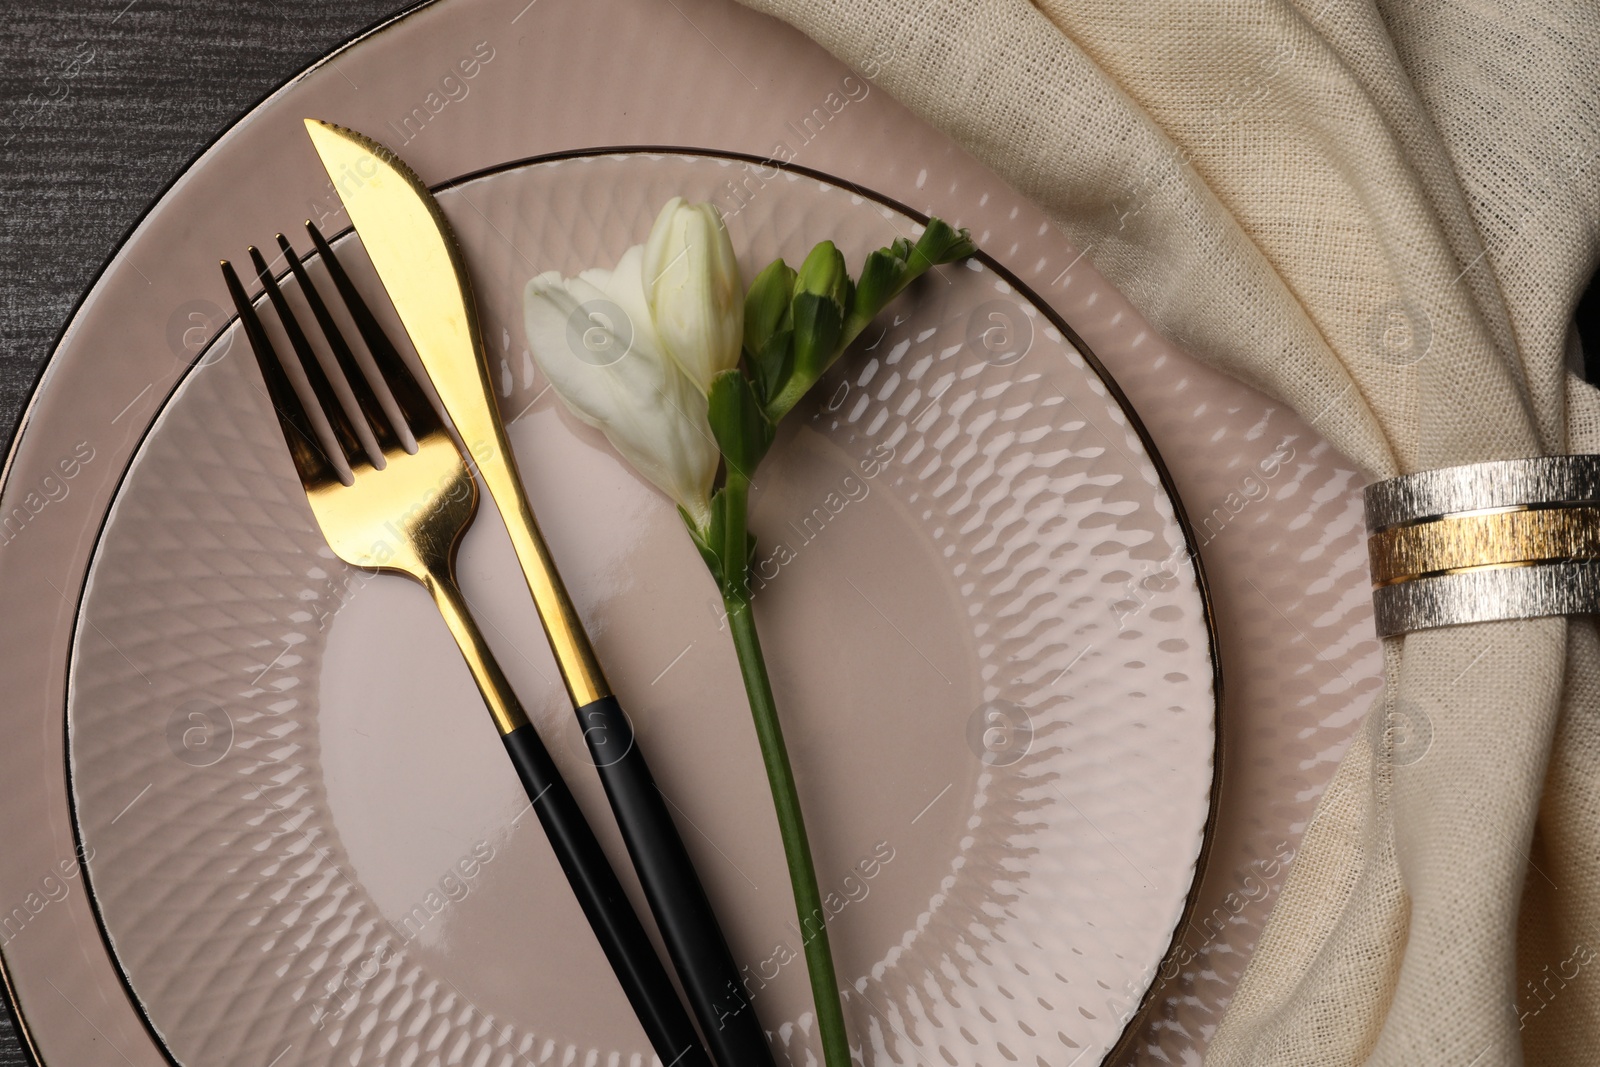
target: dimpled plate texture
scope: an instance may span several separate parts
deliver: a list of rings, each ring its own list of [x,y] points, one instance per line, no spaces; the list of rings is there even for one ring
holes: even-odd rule
[[[814,842],[853,1033],[869,1063],[1096,1062],[1121,1034],[1164,956],[1190,890],[1209,812],[1216,694],[1205,605],[1158,470],[1103,380],[1044,314],[989,267],[975,261],[942,268],[909,291],[795,412],[757,480],[758,614]],[[243,342],[230,327],[178,389],[139,452],[106,523],[81,614],[68,707],[73,788],[93,892],[113,950],[151,1024],[179,1064],[645,1064],[653,1058],[573,903],[449,639],[423,594],[400,578],[359,574],[332,558],[315,529]],[[747,276],[777,253],[796,263],[816,239],[835,238],[851,263],[917,223],[851,189],[788,172],[751,184],[744,166],[711,156],[609,154],[517,166],[457,185],[440,195],[472,269],[506,414],[535,509],[701,869],[774,1045],[796,1063],[814,1062],[816,1042],[775,823],[715,594],[672,510],[549,394],[521,338],[520,290],[536,272],[611,265],[671,194],[720,202]],[[618,864],[626,866],[494,510],[486,502],[461,554],[463,584],[534,719]],[[348,237],[338,247],[367,293],[379,293],[362,254]]]

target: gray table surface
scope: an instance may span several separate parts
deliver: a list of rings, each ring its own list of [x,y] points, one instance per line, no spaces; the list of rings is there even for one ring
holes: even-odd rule
[[[148,206],[203,148],[267,92],[372,23],[411,4],[402,0],[6,0],[0,28],[0,141],[5,145],[0,174],[0,419],[7,441],[66,320],[103,265]],[[28,1064],[8,1014],[0,1012],[0,1067]],[[0,863],[4,863],[4,837],[0,829]]]
[[[334,47],[385,16],[412,5],[404,0],[187,0],[7,0],[0,37],[0,132],[5,151],[0,171],[0,421],[9,441],[23,406],[70,313],[130,227],[189,161],[257,100]],[[1592,286],[1581,315],[1590,358],[1600,355],[1600,290]],[[0,1012],[0,1067],[27,1064],[7,1013]]]

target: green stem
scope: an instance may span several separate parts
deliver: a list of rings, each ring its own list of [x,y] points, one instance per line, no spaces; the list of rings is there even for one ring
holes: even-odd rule
[[[798,796],[749,602],[727,602],[728,618],[771,788],[804,944],[804,950],[827,1067],[850,1067],[851,1057],[822,902]]]
[[[804,824],[800,802],[755,624],[746,579],[723,584],[724,604],[771,790],[786,858],[816,1011],[826,1067],[851,1067],[851,1055],[826,924],[826,917]],[[733,474],[724,490],[735,494],[727,513],[729,524],[739,529],[728,531],[727,544],[745,544],[747,482]]]

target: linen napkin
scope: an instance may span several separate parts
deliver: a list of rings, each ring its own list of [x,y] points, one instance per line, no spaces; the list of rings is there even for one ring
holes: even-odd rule
[[[1600,450],[1600,396],[1579,378],[1572,312],[1600,249],[1600,5],[1576,0],[1076,0],[743,0],[796,26],[944,131],[1049,212],[1059,229],[1174,342],[1292,406],[1373,478],[1478,461]],[[1592,617],[1477,624],[1387,640],[1385,690],[1327,788],[1234,1000],[1207,1053],[1208,1064],[1571,1064],[1600,1062],[1600,821],[1600,644]],[[1395,722],[1429,720],[1433,738],[1423,758],[1396,758]]]

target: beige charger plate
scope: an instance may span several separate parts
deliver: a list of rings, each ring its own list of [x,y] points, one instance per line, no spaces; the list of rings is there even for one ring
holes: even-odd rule
[[[214,259],[223,252],[234,253],[247,241],[262,241],[274,229],[289,228],[297,217],[327,204],[326,193],[319,195],[314,161],[299,140],[298,119],[303,113],[319,114],[382,134],[385,113],[415,96],[426,101],[427,80],[421,73],[432,65],[446,70],[481,43],[500,41],[495,57],[480,67],[471,95],[437,114],[413,143],[401,148],[428,177],[450,174],[472,166],[575,143],[626,143],[647,140],[701,141],[764,152],[777,131],[788,128],[769,113],[766,119],[751,117],[751,109],[727,107],[714,132],[704,124],[706,111],[687,107],[689,101],[731,96],[730,85],[743,77],[731,64],[723,66],[716,49],[730,47],[740,56],[758,59],[760,76],[775,101],[814,94],[820,102],[843,75],[816,51],[798,48],[795,37],[774,24],[737,10],[692,7],[684,9],[629,8],[639,17],[619,40],[615,33],[607,37],[611,52],[643,49],[647,41],[676,48],[680,53],[705,50],[706,61],[687,79],[675,70],[672,93],[663,94],[648,64],[622,65],[628,76],[599,78],[558,43],[594,40],[594,27],[603,24],[607,14],[596,6],[556,5],[535,8],[530,14],[520,6],[459,2],[428,8],[367,39],[319,67],[259,109],[202,160],[150,215],[88,298],[63,340],[62,349],[36,397],[26,433],[13,452],[7,502],[23,499],[33,481],[38,480],[81,441],[91,439],[92,460],[82,463],[74,477],[70,495],[51,502],[0,555],[0,591],[10,605],[31,604],[30,610],[9,612],[7,624],[16,638],[8,647],[19,650],[6,666],[22,709],[34,708],[45,728],[29,727],[24,722],[11,722],[11,737],[36,739],[8,751],[8,770],[15,770],[3,799],[11,812],[31,811],[41,832],[35,839],[20,838],[4,873],[5,885],[21,903],[48,873],[71,855],[71,823],[66,819],[59,728],[66,637],[95,531],[132,448],[138,443],[186,362],[190,345],[179,326],[187,324],[196,303],[221,299],[220,288],[213,279]],[[1271,499],[1248,494],[1254,511],[1248,516],[1234,520],[1236,530],[1245,525],[1268,526],[1276,519],[1275,533],[1289,532],[1261,546],[1268,565],[1282,548],[1283,560],[1301,567],[1306,543],[1312,543],[1336,566],[1347,566],[1346,532],[1336,524],[1312,525],[1297,549],[1289,520],[1299,517],[1299,501],[1314,493],[1316,507],[1333,507],[1337,516],[1343,495],[1338,486],[1345,477],[1315,452],[1311,439],[1238,387],[1198,371],[1179,357],[1159,349],[1110,293],[1080,266],[1070,267],[1071,250],[1050,239],[1030,209],[968,160],[942,147],[936,135],[910,123],[880,92],[851,98],[847,111],[826,131],[835,141],[818,136],[805,145],[805,161],[832,167],[854,180],[870,180],[974,228],[983,243],[1030,272],[1040,283],[1074,284],[1073,292],[1087,306],[1109,340],[1117,337],[1117,326],[1129,327],[1121,334],[1121,351],[1130,352],[1145,344],[1139,355],[1151,354],[1141,363],[1128,363],[1136,378],[1143,367],[1169,368],[1160,380],[1144,377],[1149,403],[1141,407],[1168,415],[1164,431],[1180,442],[1196,408],[1213,404],[1223,420],[1197,427],[1197,441],[1211,440],[1205,464],[1189,462],[1190,475],[1207,500],[1224,501],[1224,491],[1268,455],[1283,454],[1279,438],[1294,440]],[[66,880],[66,896],[32,912],[24,930],[9,939],[5,950],[34,1042],[57,1052],[45,1054],[47,1061],[77,1062],[109,1043],[133,1062],[160,1062],[160,1054],[132,1010],[95,928],[93,914],[76,882]],[[1248,677],[1325,687],[1329,678],[1362,681],[1363,657],[1370,658],[1370,649],[1346,642],[1327,668],[1299,650],[1301,663],[1268,655],[1274,644],[1284,645],[1282,618],[1255,624],[1261,659]],[[451,1057],[454,1046],[437,1045],[448,1032],[455,1041],[462,1027],[484,1030],[482,1034],[464,1034],[468,1040],[508,1041],[488,1021],[491,1009],[471,1009],[472,996],[458,991],[455,1002],[436,984],[430,1010],[439,1013],[429,1018],[436,1030],[420,1029],[419,1051]],[[475,876],[461,875],[463,883],[478,881],[463,900],[440,912],[440,930],[493,895],[492,876],[517,885],[502,912],[532,917],[526,883],[517,874],[516,858],[503,850],[477,866]],[[397,887],[414,889],[422,884],[417,870],[382,869],[384,855],[436,847],[435,859],[445,855],[442,847],[421,845],[421,836],[413,831],[402,850],[381,837],[363,838],[368,857],[348,857],[348,864],[330,864],[327,870],[365,867],[380,874],[370,876],[373,886],[395,894],[395,899],[377,901],[379,910],[401,908]],[[1337,745],[1341,722],[1330,720],[1320,732],[1303,730],[1296,743],[1282,750],[1288,755],[1289,788],[1273,781],[1280,811],[1293,814],[1308,803],[1305,787],[1292,788],[1293,776],[1328,758],[1328,744]],[[205,1023],[237,1013],[249,1017],[255,1002],[237,997],[223,1003],[208,998],[199,985],[204,968],[190,972],[190,1010],[168,1016],[165,1026],[174,1033],[217,1032]],[[109,843],[149,804],[153,811],[142,813],[157,828],[168,826],[171,809],[163,807],[155,789],[140,793],[144,783],[135,783],[116,807],[99,812]],[[169,924],[163,944],[173,953],[187,952],[192,959],[208,959],[207,938],[217,934],[201,921],[207,914],[164,913]],[[1305,632],[1328,637],[1328,626],[1358,633],[1363,619],[1348,607],[1332,614],[1314,602],[1290,604],[1287,617],[1303,638]],[[460,700],[459,694],[440,694],[449,698],[428,716],[419,716],[464,743],[473,736],[471,702]],[[461,832],[460,819],[494,816],[482,806],[486,798],[476,794],[463,797],[445,792],[442,803],[424,805],[430,815],[440,815],[447,831]],[[842,910],[839,922],[863,921],[868,908],[889,908],[895,902],[890,883],[881,880],[895,872],[904,854],[880,868],[872,894]],[[589,86],[595,108],[584,115],[557,116],[550,107],[530,112],[527,100],[557,100],[559,89]],[[1140,989],[1116,988],[1104,975],[1100,1011],[1077,1005],[1106,1018],[1131,1010]],[[998,1030],[991,1034],[980,1011],[979,1033],[959,1022],[949,1046],[950,1054],[963,1054],[963,1047],[977,1048],[974,1039],[1005,1041]],[[259,803],[263,824],[296,809],[293,788],[253,799]],[[899,782],[885,769],[885,756],[867,750],[872,759],[866,771],[854,764],[853,771],[890,790]],[[1283,591],[1282,571],[1275,575],[1270,566],[1254,571],[1252,583],[1264,597]],[[365,588],[348,602],[348,614],[385,603],[381,585]],[[91,646],[104,640],[106,649],[122,649],[124,642],[97,632],[86,624],[79,653],[87,664]],[[450,971],[449,937],[433,971],[419,971],[428,980],[443,983],[456,978],[461,971]],[[918,1024],[917,1018],[890,1019],[880,1025],[886,1048],[899,1034],[911,1034]],[[287,1016],[267,1012],[254,1031],[239,1040],[264,1041]],[[392,746],[383,755],[399,778],[418,769],[401,763],[411,743]],[[181,711],[181,722],[195,709],[167,705],[158,728],[146,723],[165,745],[170,719]],[[345,787],[347,796],[359,799],[367,794],[364,784],[352,777],[336,785],[337,774],[325,780],[330,793]],[[174,977],[167,988],[149,978],[145,984],[169,996],[182,991],[181,965],[164,964]],[[1093,799],[1119,811],[1138,808],[1141,803],[1100,790]],[[524,1001],[508,1006],[497,1023],[527,1025]],[[129,930],[118,930],[113,916],[111,937],[132,939],[148,936],[147,916]],[[1131,855],[1141,847],[1114,826],[1104,836]],[[253,667],[298,667],[285,661],[297,654],[286,648],[287,656],[261,655]],[[607,1031],[608,1047],[620,1051],[626,1044],[628,1021]],[[339,820],[341,833],[347,819],[355,829],[381,823],[379,815],[368,813],[365,822],[345,810]],[[94,842],[87,793],[99,793],[104,783],[97,777],[86,792],[86,840]],[[870,144],[883,151],[878,163],[865,164],[855,146]],[[186,879],[170,866],[143,873],[181,883]],[[278,989],[274,982],[235,981],[235,989]],[[934,175],[934,188],[942,190],[930,201],[917,191],[928,184],[930,166]],[[557,976],[582,973],[585,964],[562,964],[552,972]],[[138,681],[145,686],[168,685],[170,676],[160,673]],[[516,992],[514,966],[505,983],[487,981],[491,987]],[[516,64],[495,66],[513,48],[523,49]],[[146,891],[138,887],[142,873],[127,882],[130,900]],[[1247,842],[1241,854],[1273,855],[1273,845],[1263,850]],[[442,878],[442,872],[466,857],[456,854],[433,869]],[[267,175],[258,161],[264,157],[284,160]],[[537,1047],[530,1046],[537,1059],[553,1038],[542,1032]],[[168,748],[166,758],[187,772],[192,768]],[[781,973],[771,996],[781,1002],[783,981],[793,980]],[[118,879],[109,872],[96,888],[115,889]],[[1074,1009],[1051,1001],[1047,1010],[1069,1016]],[[1086,822],[1101,823],[1099,809],[1086,809]],[[937,805],[912,826],[921,826],[935,819]],[[607,569],[614,580],[640,568]],[[1144,961],[1141,974],[1153,970],[1159,951]],[[1055,1040],[1068,1059],[1084,1054]],[[512,642],[522,649],[538,649],[537,639]],[[850,855],[839,864],[843,870],[866,857]],[[710,44],[702,30],[716,31],[722,45]],[[454,886],[441,887],[441,894],[460,897],[462,891]],[[540,409],[528,413],[529,427],[540,424]],[[471,751],[450,753],[470,767]],[[421,824],[403,818],[397,820],[410,833]],[[468,120],[470,107],[485,108],[485,115]],[[460,1021],[457,1016],[478,1011],[479,1021]],[[275,751],[258,742],[253,750],[258,756]],[[521,978],[528,975],[527,960],[511,959],[510,964],[522,964]],[[115,853],[98,851],[91,867]],[[442,669],[447,658],[431,660],[421,653],[419,663],[438,662]],[[361,955],[344,962],[365,970]],[[1146,878],[1157,895],[1171,891]],[[337,893],[317,899],[326,904],[341,900]],[[289,1055],[294,1043],[267,1054]],[[243,435],[248,420],[239,423],[239,442],[248,444]],[[773,957],[770,952],[754,957],[758,966]],[[1238,514],[1231,503],[1222,514],[1225,519]],[[138,967],[130,969],[137,989],[141,980]],[[302,736],[283,741],[288,747],[307,740]],[[1275,819],[1276,825],[1292,827],[1292,818]],[[788,240],[806,240],[806,234],[783,234]],[[775,582],[773,596],[783,596],[783,583]],[[908,170],[906,159],[928,165]],[[859,760],[862,749],[842,747]],[[307,864],[320,855],[308,846]],[[1198,946],[1203,954],[1216,947],[1210,942]],[[519,1030],[514,1045],[521,1045],[527,1031]],[[744,873],[760,886],[762,878],[749,871]],[[779,1036],[793,1047],[794,1033]],[[455,719],[448,721],[442,710],[447,705]],[[1193,760],[1208,755],[1208,749],[1191,755]],[[1173,898],[1181,902],[1185,881]],[[674,675],[669,671],[661,685],[669,685]],[[1170,930],[1154,939],[1163,945]],[[283,835],[262,839],[285,843]],[[191,380],[200,383],[210,367]],[[506,78],[497,87],[490,75]],[[409,609],[412,622],[424,617]],[[123,841],[138,836],[129,828]],[[1291,500],[1287,512],[1277,501]],[[723,871],[722,879],[742,877]],[[463,214],[453,216],[466,229]],[[422,937],[418,950],[430,949]],[[525,263],[516,268],[525,273],[531,270]],[[686,666],[694,652],[673,670]],[[215,365],[219,370],[228,364],[226,358]],[[93,1025],[86,1030],[81,1023],[87,1018]],[[262,491],[269,478],[253,487]],[[970,748],[961,748],[977,764]],[[902,864],[899,870],[911,870],[915,865]],[[138,990],[148,1000],[156,994]],[[539,33],[524,32],[537,24]],[[293,497],[278,502],[289,507]],[[54,527],[55,536],[40,531]],[[761,891],[772,893],[771,881]],[[151,951],[158,967],[160,953]],[[307,978],[305,997],[313,986]],[[493,990],[480,996],[493,1000]],[[340,626],[329,627],[336,638]],[[314,1055],[302,1047],[298,1055]],[[364,700],[382,693],[363,694]],[[229,760],[241,753],[230,750]],[[149,914],[162,916],[158,907]]]

